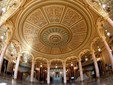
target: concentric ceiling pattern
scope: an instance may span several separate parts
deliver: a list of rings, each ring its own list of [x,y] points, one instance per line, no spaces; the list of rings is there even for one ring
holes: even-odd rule
[[[62,27],[54,26],[46,28],[40,32],[40,38],[39,36],[40,40],[41,41],[43,41],[41,42],[47,46],[54,48],[54,47],[58,48],[56,47],[64,46],[68,43],[71,38],[71,33],[66,29]]]
[[[72,4],[72,3],[66,1],[58,0],[49,0],[42,2],[33,4],[27,8],[25,10],[20,16],[21,16],[19,22],[19,32],[21,40],[30,47],[34,50],[41,53],[45,54],[56,55],[68,53],[75,51],[81,47],[85,45],[85,44],[88,40],[91,33],[92,24],[90,21],[90,17],[87,12],[87,11],[82,8],[77,2]]]

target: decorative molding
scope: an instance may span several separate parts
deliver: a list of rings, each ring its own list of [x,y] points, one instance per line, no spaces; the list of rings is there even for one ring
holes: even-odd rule
[[[18,34],[21,42],[26,45],[26,48],[30,49],[30,51],[38,53],[39,55],[51,57],[54,56],[58,58],[72,54],[79,50],[86,45],[89,40],[91,36],[92,31],[94,30],[93,27],[93,22],[94,22],[92,18],[93,18],[91,14],[88,9],[85,9],[81,4],[77,2],[71,3],[71,1],[53,1],[47,0],[49,1],[38,1],[32,3],[28,5],[22,10],[21,11],[16,21],[17,21],[16,25],[18,29]],[[52,44],[51,42],[49,41],[52,41]],[[66,44],[63,43],[67,42],[66,43]],[[52,35],[52,40],[51,38]],[[55,40],[55,43],[53,43],[54,42]],[[37,4],[38,2],[38,6]],[[64,37],[66,36],[66,38]],[[79,35],[79,39],[78,37]],[[62,43],[62,47],[61,45]],[[64,35],[65,33],[65,36]],[[43,35],[45,36],[42,36]]]

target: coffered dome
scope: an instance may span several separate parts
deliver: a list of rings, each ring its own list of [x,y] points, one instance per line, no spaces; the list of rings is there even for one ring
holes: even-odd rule
[[[71,41],[71,36],[72,34],[69,29],[65,29],[64,27],[58,27],[59,25],[58,26],[54,26],[47,28],[45,28],[42,30],[41,31],[39,34],[40,38],[39,36],[41,42],[47,46],[53,48],[55,47],[58,48],[61,46],[61,47],[66,45],[69,41],[70,39]]]
[[[43,1],[40,2],[36,1],[28,6],[26,7],[25,8],[19,15],[17,26],[18,26],[19,36],[20,40],[27,46],[31,48],[33,50],[37,52],[42,54],[57,55],[65,54],[74,52],[83,47],[87,43],[91,36],[90,36],[92,32],[92,23],[91,19],[92,19],[88,10],[84,9],[80,3],[78,2],[71,3],[70,1],[56,0],[47,0],[43,2]]]

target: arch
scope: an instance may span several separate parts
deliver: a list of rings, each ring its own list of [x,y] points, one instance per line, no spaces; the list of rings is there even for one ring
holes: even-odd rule
[[[7,27],[6,36],[6,43],[8,43],[12,40],[14,32],[15,27],[12,21],[10,20],[4,25]]]
[[[26,53],[28,53],[32,58],[33,61],[34,59],[34,58],[33,54],[27,51],[22,51],[21,54]]]
[[[9,39],[9,36],[12,36],[14,32],[15,27],[12,21],[10,20],[6,22],[5,25],[7,28],[7,36]]]
[[[57,59],[51,59],[50,62],[50,67],[54,68],[54,67],[54,66],[58,66],[56,67],[55,68],[60,67],[62,67],[64,62],[66,62],[61,59],[55,58]]]
[[[9,29],[7,30],[13,31],[14,29],[14,25],[12,21],[10,20],[8,20],[5,24],[5,26]]]
[[[79,59],[81,59],[81,58],[85,53],[90,52],[90,49],[86,49],[82,50],[79,54]]]
[[[35,61],[39,59],[40,60],[45,60],[47,62],[49,61],[45,58],[40,57],[36,57],[35,60]]]
[[[0,49],[3,49],[3,44],[1,42],[0,45],[2,48]]]
[[[61,59],[51,59],[50,62],[57,61],[63,62],[63,60]]]
[[[4,41],[1,37],[0,39],[0,43],[2,43],[5,47],[7,36],[6,34],[7,30],[7,26],[6,25],[2,25],[0,28],[1,36],[3,36],[3,39],[5,36],[5,40]]]
[[[39,66],[47,67],[48,60],[45,58],[41,57],[37,56],[39,57],[36,57],[34,63],[35,61],[35,65],[41,67]]]
[[[65,60],[67,63],[67,59],[68,60],[76,58],[78,61],[78,57],[74,56],[69,56],[71,57],[67,57]]]
[[[9,47],[7,49],[5,54],[7,59],[8,58],[9,61],[13,61],[13,60],[16,60],[17,57],[18,57],[18,53],[21,52],[21,46],[20,46],[20,43],[17,40],[12,40],[11,43],[9,44]],[[11,50],[11,49],[14,49],[14,50]],[[11,47],[14,46],[14,47]],[[15,50],[15,51],[14,51]],[[13,52],[14,52],[14,53]]]
[[[90,50],[93,50],[93,45],[94,45],[96,41],[100,39],[100,37],[95,37],[97,38],[93,39],[92,43],[90,45]]]
[[[97,20],[96,26],[97,24],[97,30],[99,37],[105,36],[104,35],[104,31],[103,26],[105,22],[103,19],[104,18],[99,17]]]
[[[20,43],[16,40],[12,40],[11,42],[13,43],[17,51],[17,48],[20,48],[18,49],[20,53],[22,49]]]

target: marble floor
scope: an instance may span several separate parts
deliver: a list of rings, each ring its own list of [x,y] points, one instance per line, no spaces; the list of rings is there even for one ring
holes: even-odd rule
[[[83,82],[79,82],[64,84],[67,85],[113,85],[113,75],[109,75],[111,76],[102,77],[104,78],[90,80],[86,80]],[[15,80],[10,77],[4,77],[0,76],[0,85],[48,85],[44,83],[43,84],[41,83],[32,83],[24,81]],[[50,84],[53,85],[65,85],[63,84]]]

